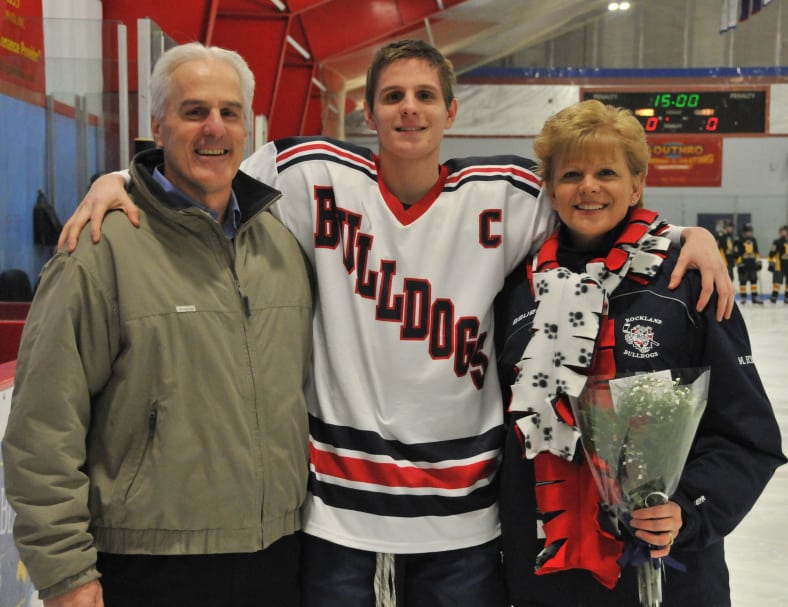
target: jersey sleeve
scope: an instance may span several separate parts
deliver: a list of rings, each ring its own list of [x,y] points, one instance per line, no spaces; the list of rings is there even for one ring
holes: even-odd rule
[[[274,141],[267,143],[259,148],[242,162],[240,168],[246,174],[256,179],[273,187],[276,187],[277,175],[276,159],[277,149]]]
[[[313,261],[313,218],[311,213],[312,185],[315,179],[310,179],[309,165],[296,163],[281,172],[279,154],[287,150],[284,142],[271,141],[262,146],[242,163],[241,170],[250,176],[282,192],[282,197],[270,207],[270,212],[285,225],[297,239],[312,263]]]
[[[535,256],[541,246],[547,238],[558,227],[558,216],[553,210],[546,190],[542,189],[537,199],[537,209],[531,232],[527,235],[530,241],[530,247],[527,253],[531,256]]]
[[[503,165],[509,167],[509,177],[512,186],[507,191],[504,211],[506,230],[506,274],[510,273],[526,256],[535,254],[549,235],[554,231],[558,224],[557,214],[553,211],[548,195],[542,187],[541,179],[536,175],[533,162],[525,158],[513,156],[495,158]]]

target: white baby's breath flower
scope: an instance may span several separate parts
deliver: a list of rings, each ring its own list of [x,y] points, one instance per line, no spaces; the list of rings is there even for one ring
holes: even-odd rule
[[[625,526],[633,510],[654,504],[654,495],[666,498],[675,492],[701,416],[705,407],[708,389],[709,370],[704,369],[691,384],[674,379],[670,371],[648,373],[611,380],[589,377],[585,390],[575,404],[575,414],[585,453],[606,508],[618,523]],[[661,595],[661,581],[658,570],[649,562],[637,567],[642,606],[654,607],[660,604],[653,598]],[[675,372],[676,377],[686,376],[685,370]]]

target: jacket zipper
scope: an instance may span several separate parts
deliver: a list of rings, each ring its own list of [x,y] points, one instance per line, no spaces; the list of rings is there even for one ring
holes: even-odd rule
[[[149,410],[147,424],[147,434],[145,444],[140,457],[134,474],[126,490],[124,501],[127,501],[132,489],[134,486],[147,455],[154,437],[157,423],[157,415],[158,413],[157,402],[154,402]]]
[[[243,304],[245,316],[248,318],[251,316],[250,305],[248,296],[244,292],[238,283],[238,290]]]

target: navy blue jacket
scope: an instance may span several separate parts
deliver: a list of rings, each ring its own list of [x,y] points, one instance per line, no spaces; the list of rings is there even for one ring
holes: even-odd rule
[[[700,314],[694,309],[701,289],[699,274],[690,271],[676,290],[666,288],[678,254],[671,250],[656,276],[647,287],[625,278],[610,298],[610,317],[615,321],[615,357],[617,373],[703,366],[711,366],[709,400],[678,488],[672,499],[682,507],[683,526],[671,550],[671,556],[687,566],[687,574],[668,568],[662,607],[690,606],[725,607],[730,605],[729,578],[724,556],[724,539],[751,509],[778,466],[785,463],[778,424],[754,364],[746,326],[737,307],[730,320],[719,323],[715,320],[716,296]],[[615,589],[607,590],[587,572],[579,570],[534,576],[534,559],[544,543],[536,539],[536,507],[532,461],[523,459],[520,444],[512,429],[508,430],[501,473],[500,496],[505,568],[511,604],[565,607],[638,605],[634,567],[625,567]],[[508,403],[509,387],[514,379],[514,368],[530,337],[535,305],[525,270],[528,259],[508,280],[496,303],[496,342],[504,403]],[[558,262],[580,272],[585,261],[559,249]],[[649,335],[653,330],[653,340],[629,340],[638,346],[628,345],[627,334]]]

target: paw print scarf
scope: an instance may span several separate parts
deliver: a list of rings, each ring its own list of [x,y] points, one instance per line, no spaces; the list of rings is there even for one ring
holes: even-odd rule
[[[512,388],[510,412],[519,418],[516,422],[526,458],[534,460],[537,483],[536,494],[539,511],[545,515],[546,545],[537,560],[538,574],[574,568],[589,569],[605,587],[613,588],[618,578],[619,568],[616,562],[623,545],[600,527],[598,520],[599,496],[587,465],[572,464],[580,436],[573,419],[571,401],[581,393],[588,375],[614,372],[612,323],[607,323],[608,299],[624,278],[645,284],[655,275],[670,245],[669,239],[661,235],[667,227],[652,210],[632,209],[621,233],[604,258],[590,260],[582,274],[558,266],[558,231],[542,245],[529,275],[537,307],[533,325],[533,334],[518,364],[519,373]]]

